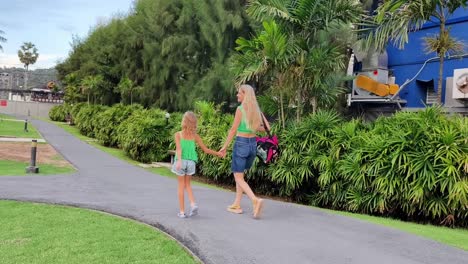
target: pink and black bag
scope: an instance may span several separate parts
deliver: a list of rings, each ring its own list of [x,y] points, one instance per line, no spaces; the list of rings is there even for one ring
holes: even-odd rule
[[[279,154],[278,139],[276,135],[271,135],[270,131],[266,125],[264,121],[264,116],[262,113],[262,122],[267,133],[267,136],[263,137],[256,137],[257,149],[256,156],[265,164],[270,164],[276,161],[276,160],[279,156]]]

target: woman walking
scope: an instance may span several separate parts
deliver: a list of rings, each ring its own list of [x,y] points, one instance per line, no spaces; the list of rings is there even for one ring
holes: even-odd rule
[[[258,198],[253,192],[250,187],[244,179],[245,171],[250,169],[256,156],[256,131],[265,131],[265,125],[269,130],[269,124],[264,117],[259,108],[253,88],[249,85],[244,85],[240,86],[237,92],[237,100],[241,104],[237,107],[234,120],[226,141],[220,151],[221,153],[225,154],[227,148],[236,135],[232,156],[232,160],[231,169],[234,175],[236,184],[236,196],[233,204],[228,207],[228,211],[239,214],[243,212],[240,205],[243,192],[252,200],[253,206],[253,218],[259,218],[263,208],[263,199]]]

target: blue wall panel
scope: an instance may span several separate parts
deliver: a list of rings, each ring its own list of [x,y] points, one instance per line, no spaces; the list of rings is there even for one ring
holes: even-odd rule
[[[434,86],[436,90],[437,88],[439,61],[428,63],[415,80],[405,87],[400,93],[400,98],[407,100],[406,107],[424,107],[426,96],[426,89],[416,84],[416,79],[423,80],[434,80]],[[412,64],[408,65],[403,65],[392,67],[396,80],[397,84],[401,85],[408,79],[412,79],[423,65],[421,64]],[[468,68],[468,59],[454,59],[444,62],[444,77],[453,77],[453,70],[459,68]],[[444,78],[443,85],[442,95],[445,95],[445,80]]]
[[[437,56],[435,53],[426,54],[423,37],[438,35],[439,27],[427,24],[420,31],[409,33],[409,41],[402,50],[398,49],[395,45],[389,45],[387,49],[389,65],[389,69],[393,70],[397,84],[402,85],[407,79],[411,79],[419,70],[427,59]],[[465,49],[468,54],[468,10],[458,9],[449,20],[448,27],[451,27],[451,35],[457,39],[465,43]],[[415,81],[410,84],[400,93],[400,97],[407,100],[407,107],[423,107],[426,96],[426,90],[418,86]],[[445,78],[453,76],[453,70],[459,68],[468,68],[468,58],[462,59],[453,59],[447,60],[444,64],[444,77],[442,94],[444,95],[445,91]],[[434,79],[434,84],[436,90],[437,88],[438,73],[439,63],[437,60],[428,64],[416,79],[427,80]]]

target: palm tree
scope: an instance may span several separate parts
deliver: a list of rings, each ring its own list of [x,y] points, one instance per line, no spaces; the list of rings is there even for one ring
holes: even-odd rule
[[[334,27],[345,25],[351,32],[351,23],[357,21],[363,11],[360,3],[352,0],[338,0],[334,1],[322,0],[254,0],[249,2],[247,13],[256,20],[263,22],[264,28],[256,37],[251,40],[239,39],[237,50],[242,52],[237,61],[244,65],[244,69],[240,76],[240,81],[249,80],[255,77],[273,76],[273,86],[279,87],[281,104],[283,95],[289,95],[296,106],[297,119],[299,119],[303,109],[303,103],[308,102],[312,108],[312,112],[316,111],[317,105],[324,103],[321,90],[329,88],[335,92],[335,98],[339,91],[333,87],[328,86],[332,83],[330,76],[336,75],[343,67],[342,56],[340,52],[344,51],[344,42],[334,41],[329,33],[327,41],[322,38]],[[318,65],[321,69],[321,63],[332,64],[323,71],[316,71]],[[283,126],[284,120],[283,106],[281,107]]]
[[[65,94],[64,97],[65,102],[69,103],[70,104],[76,103],[81,101],[82,97],[80,89],[80,84],[78,79],[75,73],[70,73],[64,77],[63,83],[64,87]]]
[[[97,91],[100,85],[102,84],[103,80],[103,76],[101,75],[95,75],[93,76],[88,76],[83,79],[81,83],[82,91],[82,93],[86,93],[87,95],[87,100],[89,106],[90,93],[91,94],[95,94]]]
[[[263,30],[258,36],[251,40],[240,38],[235,42],[239,45],[235,50],[242,52],[234,57],[234,65],[238,73],[237,84],[244,83],[258,75],[265,75],[268,71],[277,76],[273,86],[278,88],[280,96],[279,100],[280,104],[279,119],[283,127],[285,126],[284,103],[283,97],[285,90],[285,76],[288,66],[293,61],[292,52],[294,43],[288,41],[287,33],[284,33],[274,21],[263,23]]]
[[[138,89],[134,84],[132,80],[131,80],[127,77],[123,77],[120,81],[117,87],[117,88],[121,95],[122,99],[123,99],[125,94],[130,94],[130,105],[132,105],[133,101],[133,91],[137,89]]]
[[[0,42],[4,43],[5,42],[8,40],[1,35],[5,34],[5,32],[1,30],[0,31]],[[3,51],[3,48],[0,44],[0,51]]]
[[[38,51],[38,50],[33,43],[29,42],[25,42],[18,51],[18,56],[20,60],[24,65],[26,70],[25,73],[25,83],[24,88],[27,89],[28,75],[27,77],[28,69],[29,65],[35,64],[39,56]]]
[[[462,45],[454,39],[450,37],[449,30],[446,26],[446,22],[456,9],[467,6],[467,0],[429,0],[425,1],[409,0],[388,0],[378,7],[374,17],[368,17],[365,26],[368,26],[365,43],[367,47],[375,46],[379,50],[383,50],[387,45],[389,40],[398,43],[398,47],[401,48],[408,42],[408,32],[418,30],[427,22],[431,22],[439,24],[439,32],[438,36],[430,38],[426,38],[427,50],[438,53],[439,61],[439,74],[437,94],[438,98],[438,103],[441,103],[442,95],[443,66],[445,57],[451,52],[460,52],[462,49]]]

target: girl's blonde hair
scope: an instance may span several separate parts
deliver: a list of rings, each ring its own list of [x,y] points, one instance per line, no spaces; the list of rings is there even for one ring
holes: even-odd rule
[[[192,112],[190,111],[188,111],[184,113],[181,124],[182,129],[182,133],[185,135],[189,135],[190,136],[196,134],[197,128],[197,119],[196,115]]]
[[[255,131],[259,130],[262,120],[261,114],[256,98],[255,93],[253,89],[250,85],[244,84],[239,87],[240,91],[244,93],[244,98],[242,104],[244,110],[246,115],[246,119],[248,126],[251,130]]]

